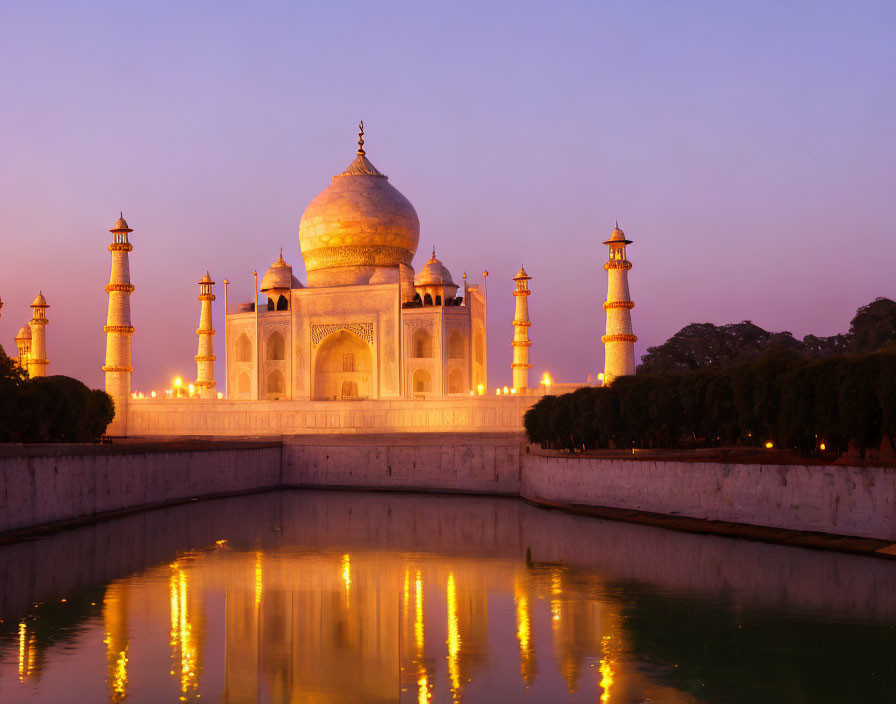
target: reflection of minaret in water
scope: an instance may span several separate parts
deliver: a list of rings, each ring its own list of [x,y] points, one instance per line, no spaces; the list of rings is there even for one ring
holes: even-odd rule
[[[203,591],[199,588],[194,595],[190,593],[188,575],[181,565],[174,562],[169,580],[171,628],[171,648],[172,668],[170,674],[179,680],[180,701],[198,700],[200,696],[198,686],[203,670],[203,651],[205,636],[205,620],[203,606]]]
[[[532,628],[532,622],[531,609],[533,605],[533,592],[531,575],[525,574],[514,580],[514,597],[516,608],[517,639],[519,643],[520,657],[520,672],[527,690],[534,683],[537,667]]]
[[[107,588],[103,602],[104,645],[106,645],[107,673],[106,681],[109,692],[109,702],[117,703],[125,700],[127,696],[129,641],[128,615],[129,601],[129,584],[125,581],[111,583]]]

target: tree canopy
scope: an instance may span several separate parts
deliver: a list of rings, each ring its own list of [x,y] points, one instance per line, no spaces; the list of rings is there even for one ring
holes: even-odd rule
[[[767,349],[778,348],[793,350],[810,359],[821,359],[844,353],[860,354],[875,351],[889,344],[896,344],[896,302],[885,298],[879,298],[858,310],[847,333],[824,337],[806,335],[801,342],[789,332],[769,332],[749,321],[719,326],[708,323],[693,323],[684,327],[662,345],[648,348],[638,369],[638,374],[658,374],[681,373],[702,369],[728,369],[756,361]]]

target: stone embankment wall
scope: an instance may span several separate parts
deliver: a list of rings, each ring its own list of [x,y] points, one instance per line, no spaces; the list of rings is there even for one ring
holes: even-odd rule
[[[627,509],[712,520],[896,541],[896,467],[878,467],[738,464],[561,457],[533,450],[523,459],[520,494],[530,500]]]
[[[466,433],[447,438],[444,434],[428,435],[404,434],[380,437],[376,443],[371,443],[371,438],[363,436],[297,436],[284,438],[283,455],[283,485],[288,486],[317,487],[342,487],[433,490],[518,496],[520,488],[520,469],[522,445],[517,434]]]
[[[280,486],[281,446],[278,442],[230,447],[226,449],[166,450],[164,444],[153,447],[122,446],[63,449],[47,449],[46,454],[14,457],[0,457],[0,533],[41,525],[87,518],[95,515],[143,507],[162,505],[194,497],[239,493]]]
[[[193,498],[284,487],[341,487],[454,492],[517,496],[541,503],[615,508],[702,519],[896,541],[896,468],[876,467],[761,465],[558,456],[528,448],[518,433],[427,433],[288,436],[272,441],[148,443],[77,449],[33,449],[30,456],[0,456],[0,533],[57,522],[85,519],[111,512],[161,505]]]

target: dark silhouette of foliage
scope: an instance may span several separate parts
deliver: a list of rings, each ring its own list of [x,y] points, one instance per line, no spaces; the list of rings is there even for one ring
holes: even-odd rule
[[[63,376],[55,376],[27,379],[23,370],[0,349],[0,442],[97,442],[114,416],[114,407],[111,397],[103,391],[91,390],[78,380]]]
[[[719,326],[708,323],[693,323],[684,327],[662,345],[648,348],[637,370],[637,374],[654,374],[683,373],[700,369],[727,369],[744,365],[756,360],[770,348],[783,348],[798,352],[807,358],[821,359],[840,354],[873,352],[888,344],[896,345],[896,302],[885,298],[879,298],[858,309],[848,333],[824,337],[807,335],[800,342],[789,332],[771,333],[749,321]]]
[[[854,353],[872,352],[882,348],[888,343],[896,343],[896,302],[886,298],[880,297],[870,303],[858,309],[856,314],[852,321],[849,332],[850,342],[850,351]]]
[[[554,449],[623,448],[634,447],[671,448],[741,444],[760,446],[771,440],[777,447],[791,447],[808,456],[817,452],[821,441],[839,456],[852,446],[862,458],[868,449],[879,447],[885,435],[896,451],[896,347],[862,355],[842,355],[819,360],[808,359],[792,349],[773,346],[751,363],[728,369],[698,370],[686,373],[648,374],[618,378],[610,388],[582,388],[570,394],[544,397],[526,413],[524,421],[529,441]]]

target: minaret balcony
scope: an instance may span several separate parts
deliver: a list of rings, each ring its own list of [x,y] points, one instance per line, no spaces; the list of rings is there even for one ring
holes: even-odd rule
[[[632,263],[627,260],[612,260],[604,263],[604,268],[606,271],[619,269],[624,270],[628,270],[632,268]]]
[[[616,309],[623,308],[632,309],[635,307],[635,303],[632,301],[606,301],[603,305],[604,310]]]
[[[611,342],[628,342],[633,343],[637,342],[637,336],[633,334],[619,333],[609,334],[602,336],[601,342],[605,344]]]

